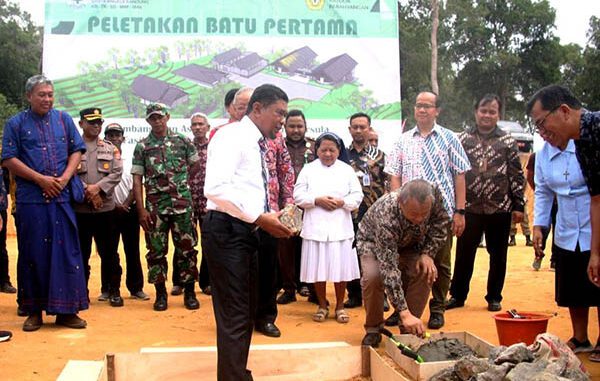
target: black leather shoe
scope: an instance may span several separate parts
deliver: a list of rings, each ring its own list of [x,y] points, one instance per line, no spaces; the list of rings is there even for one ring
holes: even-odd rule
[[[307,286],[303,286],[298,290],[298,294],[303,297],[308,297],[310,294],[310,292]]]
[[[295,294],[296,293],[288,292],[286,291],[276,299],[277,304],[289,304],[289,303],[297,301]]]
[[[276,338],[281,336],[281,332],[278,328],[274,323],[266,323],[262,324],[257,324],[255,328],[259,332],[265,335],[265,336],[272,337]]]
[[[350,298],[344,302],[344,308],[352,308],[361,307],[362,305],[362,299],[355,297],[351,297],[353,298]]]
[[[4,293],[13,294],[17,292],[16,288],[9,282],[6,282],[1,285],[0,286],[0,292]]]
[[[191,310],[195,310],[200,308],[200,304],[196,297],[196,295],[194,291],[186,291],[184,295],[184,305],[186,309]]]
[[[501,310],[502,308],[501,303],[497,301],[490,301],[492,302],[488,302],[488,311],[496,312]]]
[[[508,246],[516,246],[516,242],[515,237],[514,235],[511,235],[509,239]]]
[[[87,322],[79,317],[77,314],[58,314],[56,318],[55,324],[63,326],[74,329],[83,329],[87,327]]]
[[[385,326],[398,326],[399,324],[399,313],[395,311],[385,320]]]
[[[381,334],[377,333],[367,333],[362,340],[361,345],[370,346],[374,348],[377,348],[382,339]]]
[[[444,326],[445,322],[444,318],[444,314],[434,312],[430,314],[430,317],[428,323],[428,328],[433,329],[439,329]]]
[[[23,331],[28,332],[36,331],[37,330],[41,328],[43,324],[42,316],[41,311],[40,313],[36,313],[29,316],[25,321],[23,325]]]
[[[526,246],[530,247],[534,246],[533,241],[532,241],[530,236],[528,234],[526,237]]]
[[[447,301],[446,306],[446,310],[463,307],[465,303],[464,301],[460,301],[452,297]]]
[[[119,289],[110,291],[108,300],[111,307],[121,307],[124,305],[124,301],[120,294],[120,293]]]
[[[119,295],[113,295],[109,297],[109,302],[110,306],[115,307],[120,307],[124,306],[124,302],[123,298]]]
[[[156,295],[156,299],[153,305],[153,309],[156,311],[164,311],[168,309],[167,297],[166,293],[159,293]]]

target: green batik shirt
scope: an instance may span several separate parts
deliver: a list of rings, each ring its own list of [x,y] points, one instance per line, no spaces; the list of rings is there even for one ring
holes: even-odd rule
[[[146,208],[150,213],[165,215],[186,213],[191,207],[192,203],[191,194],[188,184],[188,168],[200,159],[191,140],[179,133],[174,133],[167,129],[167,135],[163,138],[158,138],[152,133],[137,143],[133,156],[131,174],[145,176]]]

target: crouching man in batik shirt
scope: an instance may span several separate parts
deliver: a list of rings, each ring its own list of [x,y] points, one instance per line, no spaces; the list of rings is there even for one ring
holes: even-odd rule
[[[450,219],[444,208],[441,194],[438,188],[424,180],[416,179],[405,184],[398,190],[385,195],[375,202],[365,214],[359,226],[357,238],[357,248],[363,270],[361,284],[366,313],[365,329],[367,333],[361,344],[376,347],[381,340],[380,330],[383,326],[383,300],[385,291],[392,305],[399,313],[400,319],[399,324],[401,333],[409,333],[422,336],[426,329],[420,318],[426,306],[432,284],[437,279],[437,270],[434,264],[434,257],[446,240]]]

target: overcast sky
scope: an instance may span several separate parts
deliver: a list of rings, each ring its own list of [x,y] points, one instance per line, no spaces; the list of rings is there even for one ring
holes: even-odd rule
[[[563,44],[574,42],[583,46],[586,42],[586,37],[585,35],[589,25],[589,18],[593,15],[600,17],[600,0],[549,0],[550,4],[557,10],[556,19],[556,33],[560,38]],[[20,4],[22,10],[29,12],[36,24],[43,24],[44,14],[43,0],[17,0],[16,2]],[[302,0],[293,0],[297,2]]]

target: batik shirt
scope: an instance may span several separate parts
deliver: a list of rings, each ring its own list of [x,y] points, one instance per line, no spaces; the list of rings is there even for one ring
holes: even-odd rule
[[[575,140],[576,154],[578,160],[590,194],[592,197],[600,194],[600,112],[591,112],[584,109],[581,116],[580,129],[580,136],[578,140]]]
[[[454,179],[457,174],[466,173],[471,167],[466,154],[458,138],[455,133],[439,125],[435,124],[430,134],[422,136],[417,127],[405,132],[394,146],[386,161],[385,171],[392,175],[400,177],[403,184],[415,179],[423,179],[438,186],[442,194],[446,210],[451,217],[454,213],[455,203],[455,188]]]
[[[285,143],[291,158],[291,160],[293,167],[296,180],[300,172],[305,165],[315,160],[316,156],[315,141],[312,139],[306,138],[298,142],[294,142],[286,138]]]
[[[192,204],[191,196],[188,184],[188,167],[198,161],[198,155],[192,142],[184,135],[167,130],[167,136],[160,138],[156,137],[152,132],[145,138],[138,142],[134,150],[131,174],[145,176],[146,208],[149,212],[159,214],[182,214],[187,212]]]
[[[193,142],[198,154],[199,160],[189,168],[189,178],[188,178],[192,199],[193,207],[195,218],[199,218],[206,214],[206,208],[207,200],[204,194],[204,187],[206,171],[206,167],[208,143],[208,139],[202,137],[200,138],[194,138]]]
[[[348,148],[348,153],[351,165],[361,185],[364,196],[363,200],[358,209],[353,211],[352,216],[356,224],[360,221],[368,209],[379,198],[385,193],[386,181],[386,176],[384,172],[385,160],[385,154],[376,147],[368,145],[364,147],[361,151],[356,150],[353,143]]]
[[[268,187],[269,207],[270,211],[275,212],[279,210],[288,204],[294,204],[293,194],[295,179],[294,170],[291,163],[291,159],[283,138],[281,134],[277,133],[274,139],[267,139],[268,148],[265,155],[265,161],[267,165],[268,175]]]
[[[471,169],[466,174],[466,210],[471,213],[482,214],[509,213],[513,211],[524,212],[524,177],[516,143],[511,136],[497,127],[488,134],[480,134],[477,128],[473,127],[460,134],[459,138],[470,161]]]
[[[359,225],[357,237],[357,249],[359,255],[369,255],[377,259],[385,289],[391,303],[397,311],[402,311],[408,309],[402,287],[401,272],[398,265],[400,255],[407,252],[427,255],[433,258],[447,239],[447,234],[450,222],[450,218],[444,208],[441,194],[438,188],[434,187],[434,201],[429,218],[421,225],[414,225],[403,216],[399,206],[399,191],[392,192],[383,196],[374,203],[365,214]]]
[[[69,156],[78,151],[84,153],[86,149],[85,145],[71,118],[67,113],[52,109],[42,117],[29,109],[20,113],[9,119],[6,123],[4,130],[2,149],[2,160],[6,160],[14,157],[18,159],[31,169],[43,175],[55,177],[62,175],[67,166]],[[52,202],[71,202],[70,187],[65,187],[57,197],[48,200],[43,196],[41,188],[33,182],[17,176],[16,181],[17,186],[16,193],[17,203],[40,204]]]

